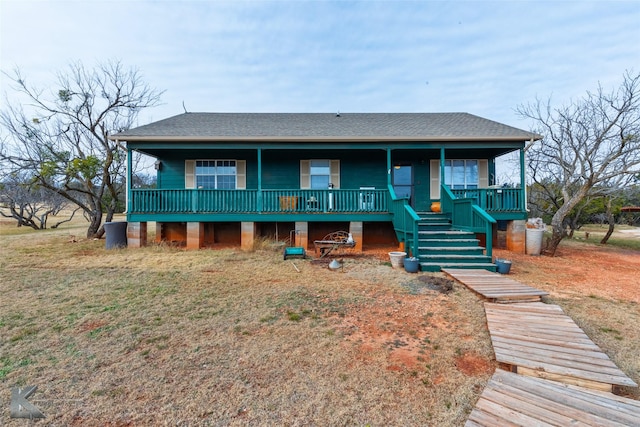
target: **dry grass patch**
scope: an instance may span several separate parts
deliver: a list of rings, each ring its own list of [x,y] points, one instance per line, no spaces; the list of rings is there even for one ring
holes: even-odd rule
[[[38,385],[37,406],[45,412],[48,425],[137,425],[160,424],[195,425],[462,425],[495,366],[481,301],[457,284],[447,290],[440,275],[410,274],[393,269],[375,257],[347,257],[343,272],[333,272],[308,260],[282,260],[281,252],[263,248],[252,253],[231,249],[191,251],[160,246],[131,250],[104,250],[104,242],[68,238],[82,234],[82,228],[39,233],[3,235],[0,332],[5,337],[0,348],[0,380],[7,400],[9,386]],[[1,414],[3,423],[11,424],[6,408]]]

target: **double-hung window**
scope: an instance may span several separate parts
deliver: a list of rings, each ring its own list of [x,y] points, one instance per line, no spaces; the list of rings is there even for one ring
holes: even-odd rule
[[[230,159],[228,160],[187,160],[185,163],[185,188],[210,189],[216,189],[220,190],[231,189],[242,189],[246,188],[246,162],[243,160],[236,160]]]
[[[235,160],[197,160],[195,172],[196,178],[196,188],[205,189],[236,189],[236,164]]]
[[[479,175],[478,160],[445,160],[445,184],[454,189],[477,189],[479,186]]]
[[[328,189],[331,183],[332,188],[340,189],[340,160],[319,159],[300,160],[300,189]]]
[[[331,175],[330,164],[330,160],[310,160],[310,179],[311,189],[327,189],[329,185]]]

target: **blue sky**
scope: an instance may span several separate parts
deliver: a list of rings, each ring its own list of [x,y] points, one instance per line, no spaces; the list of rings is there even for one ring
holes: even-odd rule
[[[188,111],[235,112],[467,112],[529,130],[529,125],[513,112],[518,105],[550,96],[556,104],[569,102],[602,84],[606,89],[618,86],[626,69],[640,71],[640,1],[318,1],[152,1],[138,0],[90,1],[53,1],[1,0],[0,5],[0,68],[7,72],[18,66],[30,84],[43,87],[54,81],[55,73],[78,59],[89,67],[102,60],[119,59],[125,66],[138,68],[148,84],[164,92],[163,105],[141,113],[140,124],[183,113],[183,101]],[[2,92],[8,92],[6,77],[0,83]]]

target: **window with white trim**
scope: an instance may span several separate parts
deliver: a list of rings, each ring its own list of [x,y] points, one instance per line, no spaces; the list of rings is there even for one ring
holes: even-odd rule
[[[478,160],[445,160],[445,184],[454,189],[477,189],[479,186],[479,173]]]
[[[237,189],[237,169],[235,160],[196,160],[195,165],[196,188],[203,189]]]

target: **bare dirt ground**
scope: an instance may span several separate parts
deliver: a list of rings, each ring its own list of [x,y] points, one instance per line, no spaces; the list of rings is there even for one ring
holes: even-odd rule
[[[578,297],[593,295],[604,298],[640,303],[640,253],[636,251],[621,249],[604,245],[587,245],[577,242],[563,241],[555,257],[516,254],[503,250],[494,250],[495,257],[511,259],[513,263],[510,273],[517,279],[549,292],[555,297]]]

